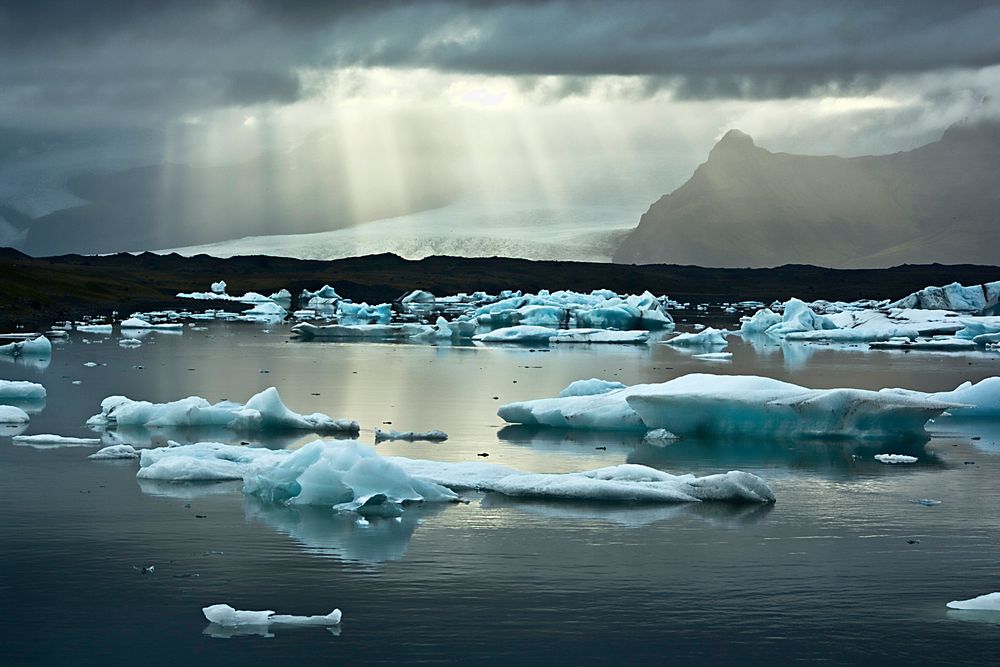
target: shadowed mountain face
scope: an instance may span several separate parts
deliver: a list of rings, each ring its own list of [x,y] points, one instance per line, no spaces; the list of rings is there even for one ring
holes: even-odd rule
[[[951,127],[940,141],[910,151],[891,155],[848,158],[832,156],[802,156],[770,152],[755,145],[750,137],[734,129],[724,136],[686,184],[655,202],[613,255],[616,263],[677,263],[724,267],[762,267],[798,263],[850,268],[877,268],[909,263],[994,263],[997,257],[992,239],[1000,221],[1000,124]]]
[[[367,221],[404,214],[445,205],[459,194],[460,187],[451,170],[446,147],[420,145],[424,139],[416,135],[405,139],[414,145],[402,147],[391,174],[377,165],[385,161],[359,159],[358,151],[348,152],[337,139],[314,138],[288,153],[273,152],[240,164],[202,167],[167,163],[108,174],[86,174],[69,183],[72,193],[91,203],[57,211],[32,221],[21,249],[36,256],[69,253],[98,253],[165,248],[215,242],[250,235],[328,231]]]

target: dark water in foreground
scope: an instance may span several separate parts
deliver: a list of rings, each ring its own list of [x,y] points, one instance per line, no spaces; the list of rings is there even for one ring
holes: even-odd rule
[[[292,409],[360,420],[364,442],[384,420],[402,430],[443,429],[452,436],[446,443],[384,443],[380,453],[464,461],[489,451],[489,461],[538,472],[580,470],[629,461],[677,472],[705,474],[739,468],[766,477],[779,497],[774,507],[701,505],[661,507],[529,502],[475,496],[470,504],[410,511],[400,520],[360,525],[351,517],[262,505],[241,495],[238,485],[137,485],[134,462],[87,462],[91,448],[34,449],[0,436],[0,660],[5,664],[227,664],[526,663],[867,664],[991,664],[1000,648],[1000,616],[947,611],[945,602],[1000,590],[1000,425],[938,423],[929,443],[881,448],[877,443],[678,442],[658,449],[627,435],[555,434],[502,427],[494,411],[500,402],[554,395],[571,380],[597,376],[630,383],[665,380],[687,372],[756,373],[816,386],[952,388],[961,381],[1000,374],[998,355],[897,354],[736,345],[733,363],[702,363],[667,347],[491,348],[289,342],[280,327],[213,325],[210,330],[150,335],[139,350],[121,349],[114,338],[77,334],[57,347],[46,369],[0,361],[0,378],[42,381],[50,395],[25,432],[90,436],[83,423],[110,393],[163,402],[192,394],[240,400],[273,383]],[[322,628],[272,628],[273,637],[233,635],[206,623],[199,608],[217,602],[294,614],[345,613],[338,635]],[[883,451],[919,455],[918,464],[888,467],[870,458]],[[909,503],[915,497],[942,500],[935,508]],[[294,446],[295,438],[257,444]]]

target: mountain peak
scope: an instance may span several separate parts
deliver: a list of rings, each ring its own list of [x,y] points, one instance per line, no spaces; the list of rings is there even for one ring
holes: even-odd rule
[[[729,129],[712,149],[710,153],[710,158],[731,155],[743,154],[750,150],[756,148],[753,139],[747,134],[737,129]]]

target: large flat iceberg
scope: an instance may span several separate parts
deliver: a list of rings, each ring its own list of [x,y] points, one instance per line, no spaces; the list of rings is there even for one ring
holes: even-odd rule
[[[673,475],[641,465],[628,464],[575,473],[529,473],[494,464],[479,462],[451,463],[395,457],[381,457],[372,448],[355,441],[326,442],[319,440],[293,451],[261,449],[209,443],[142,450],[137,478],[167,481],[193,481],[244,479],[244,492],[271,503],[290,505],[316,505],[365,514],[389,514],[412,502],[457,502],[457,490],[470,489],[516,497],[562,500],[661,503],[710,501],[774,503],[774,494],[766,482],[754,475],[739,471],[703,477]]]
[[[356,421],[344,419],[334,419],[322,413],[304,415],[291,411],[282,401],[276,388],[270,387],[253,396],[244,404],[225,401],[213,404],[200,397],[191,397],[167,403],[154,403],[132,400],[123,396],[112,396],[102,400],[100,413],[91,417],[87,423],[91,427],[109,429],[126,426],[157,427],[222,427],[241,432],[300,430],[322,433],[337,432],[358,432],[359,426]]]
[[[507,422],[565,428],[638,431],[664,429],[680,437],[742,434],[790,437],[848,437],[885,439],[925,437],[924,425],[930,419],[962,404],[937,398],[932,395],[894,390],[871,391],[856,389],[812,389],[764,377],[702,374],[690,374],[664,383],[639,385],[592,395],[543,399],[508,404],[500,407],[497,414]]]
[[[22,400],[26,401],[43,399],[46,398],[46,390],[43,385],[27,381],[18,381],[0,380],[0,400]]]
[[[325,615],[304,616],[276,614],[273,610],[255,611],[237,610],[226,604],[215,604],[202,608],[203,614],[208,621],[226,627],[251,626],[257,626],[273,624],[334,626],[341,622],[342,614],[338,608]]]

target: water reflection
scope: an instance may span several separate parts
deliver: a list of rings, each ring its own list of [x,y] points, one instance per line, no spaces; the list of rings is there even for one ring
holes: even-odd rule
[[[948,610],[945,615],[950,620],[996,625],[1000,625],[1000,612],[996,611],[978,610]]]
[[[215,442],[234,445],[243,445],[273,449],[284,449],[321,438],[317,434],[299,431],[273,432],[250,434],[235,432],[224,427],[210,426],[182,427],[161,427],[121,426],[111,430],[93,429],[100,434],[103,446],[122,444],[128,444],[138,448],[143,448],[167,446],[171,442],[182,444],[191,444],[201,442]],[[324,434],[321,439],[354,439],[354,434]]]
[[[193,500],[211,496],[237,494],[242,493],[243,481],[174,482],[168,481],[136,478],[136,481],[142,493],[151,496],[170,498],[180,500]]]

